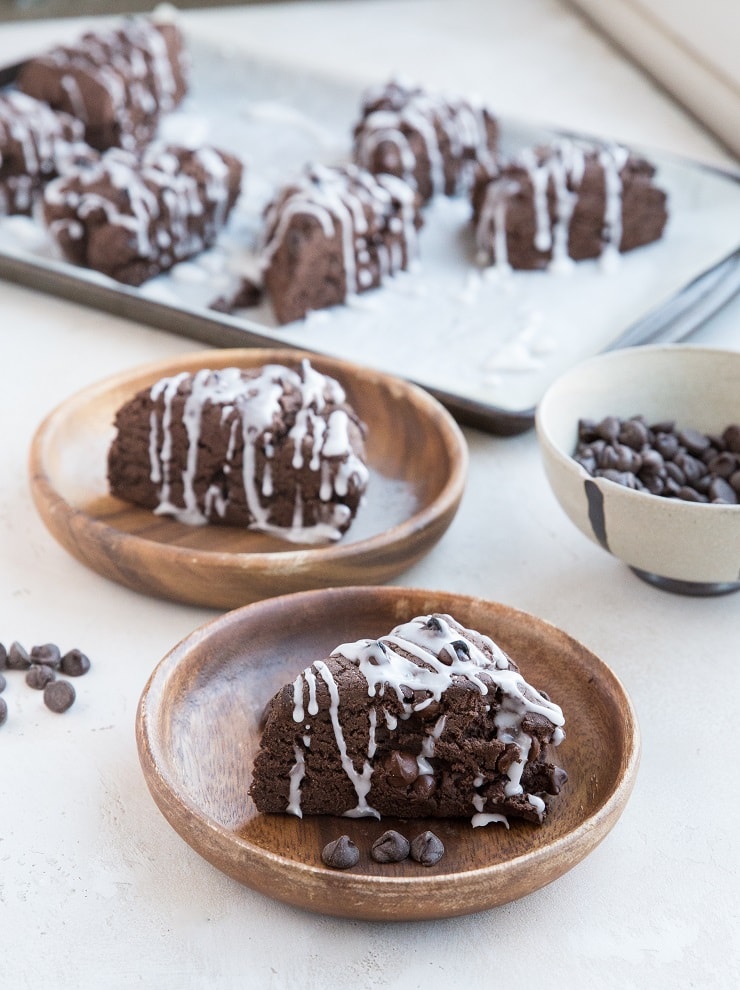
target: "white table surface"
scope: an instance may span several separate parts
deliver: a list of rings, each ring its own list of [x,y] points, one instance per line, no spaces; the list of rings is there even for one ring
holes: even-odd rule
[[[321,917],[282,905],[226,878],[192,852],[161,816],[148,792],[138,764],[133,729],[136,704],[150,670],[177,641],[216,613],[139,596],[86,570],[57,545],[44,528],[30,501],[25,459],[33,433],[44,414],[75,391],[119,369],[195,349],[193,342],[7,284],[0,284],[0,407],[5,453],[0,480],[0,640],[80,646],[93,658],[93,671],[77,682],[78,702],[64,717],[48,713],[38,696],[13,677],[5,693],[10,715],[0,734],[0,986],[46,988],[357,987],[487,987],[536,979],[562,987],[735,987],[740,979],[739,787],[733,720],[740,690],[740,595],[703,599],[677,597],[647,586],[572,527],[547,488],[533,432],[509,440],[467,430],[471,454],[469,483],[459,514],[439,546],[395,583],[467,593],[498,600],[543,617],[579,639],[611,665],[634,700],[643,733],[643,763],[633,797],[617,826],[591,855],[556,883],[516,903],[468,917],[431,923],[368,924]],[[501,0],[358,0],[208,10],[183,13],[183,24],[229,44],[372,83],[399,69],[437,86],[482,93],[507,113],[606,134],[729,165],[728,159],[704,132],[559,2],[543,0],[514,4]],[[0,61],[7,62],[82,29],[78,21],[0,27]],[[717,346],[740,348],[740,300],[710,322],[694,339]]]

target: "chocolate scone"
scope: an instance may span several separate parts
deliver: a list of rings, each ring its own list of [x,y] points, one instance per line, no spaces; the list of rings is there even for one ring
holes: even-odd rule
[[[119,28],[83,34],[73,45],[56,47],[27,61],[17,79],[18,89],[77,118],[84,124],[86,142],[101,151],[116,145],[134,150],[152,139],[161,115],[178,105],[186,92],[188,63],[180,30],[174,23],[154,23],[143,16],[127,19]]]
[[[469,817],[475,826],[514,817],[540,824],[547,814],[546,796],[558,794],[568,775],[551,761],[550,749],[564,739],[562,709],[525,682],[515,663],[486,635],[465,628],[450,615],[434,614],[411,619],[378,640],[363,640],[338,646],[327,660],[315,662],[275,695],[268,705],[260,749],[255,760],[250,793],[259,811],[352,816]]]
[[[141,157],[119,149],[110,149],[95,163],[54,180],[44,189],[43,216],[50,234],[67,260],[99,271],[123,283],[135,286],[210,247],[226,222],[240,192],[243,165],[235,156],[212,148],[157,147],[152,144]]]
[[[332,167],[314,165],[307,168],[299,178],[282,189],[266,209],[262,256],[264,283],[278,322],[285,323],[302,318],[309,312],[342,303],[349,297],[380,285],[385,278],[409,267],[417,252],[417,231],[421,224],[418,200],[413,191],[402,181],[391,175],[375,176],[352,165]]]
[[[340,383],[318,372],[305,359],[297,371],[277,364],[254,369],[201,370],[162,379],[127,402],[115,415],[116,435],[108,454],[108,481],[112,495],[188,524],[221,523],[269,533],[299,544],[338,540],[351,524],[368,483],[364,446],[365,427],[348,403]]]
[[[45,104],[21,92],[9,90],[0,94],[0,215],[17,214],[29,214],[39,192],[44,184],[73,165],[80,156],[90,159],[95,155],[83,142],[84,130],[82,123],[67,114],[55,112]]]
[[[655,168],[645,159],[631,154],[627,148],[613,144],[598,146],[563,139],[549,146],[526,150],[513,160],[479,172],[471,195],[477,246],[481,262],[521,269],[538,269],[568,265],[570,260],[576,261],[626,252],[661,238],[667,220],[666,193],[654,183]]]
[[[492,112],[479,101],[432,93],[403,81],[394,80],[382,88],[368,90],[363,99],[361,118],[354,129],[354,161],[375,174],[386,173],[398,176],[417,190],[424,203],[437,194],[452,195],[470,191],[477,165],[492,163],[498,142],[498,124]]]

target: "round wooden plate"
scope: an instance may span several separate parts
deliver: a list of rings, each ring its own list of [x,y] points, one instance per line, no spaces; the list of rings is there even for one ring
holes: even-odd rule
[[[45,419],[34,436],[30,457],[30,485],[35,504],[49,531],[71,554],[102,575],[143,593],[211,607],[231,608],[271,596],[313,588],[381,583],[399,574],[428,552],[444,533],[457,511],[466,480],[468,456],[464,437],[454,420],[438,401],[419,388],[396,378],[341,361],[291,350],[221,349],[201,352],[131,370],[97,384],[68,399]],[[116,409],[138,391],[175,372],[232,366],[248,368],[274,362],[297,367],[306,356],[315,368],[341,381],[349,400],[368,427],[367,452],[371,478],[365,500],[347,534],[336,544],[305,548],[246,530],[216,525],[190,527],[113,498],[107,491],[106,463]]]
[[[307,592],[270,599],[226,614],[196,630],[165,657],[152,674],[139,703],[136,727],[139,757],[150,792],[169,823],[200,855],[226,874],[270,896],[316,912],[373,920],[431,919],[475,912],[519,898],[553,881],[585,857],[613,827],[631,794],[639,761],[639,732],[632,705],[612,671],[586,648],[547,622],[503,605],[453,594],[395,587],[359,587]],[[469,820],[377,820],[259,814],[248,795],[252,764],[259,745],[261,712],[272,694],[315,660],[327,657],[339,643],[383,635],[400,622],[434,611],[448,612],[468,627],[490,634],[520,665],[525,678],[563,707],[567,737],[558,750],[558,760],[570,777],[542,826],[520,823],[473,828]],[[388,828],[396,828],[410,838],[429,827],[444,840],[446,854],[436,866],[427,868],[411,861],[380,866],[369,857],[371,843]],[[348,872],[327,869],[319,856],[326,843],[346,832],[362,851],[359,864]]]

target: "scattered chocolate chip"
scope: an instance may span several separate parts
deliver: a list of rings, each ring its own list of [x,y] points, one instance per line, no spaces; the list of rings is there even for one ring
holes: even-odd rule
[[[61,659],[61,653],[58,646],[52,643],[40,645],[32,647],[29,655],[32,664],[41,664],[55,669],[59,666]]]
[[[74,702],[76,695],[75,689],[69,682],[62,680],[54,680],[46,685],[43,696],[44,702],[49,709],[56,713],[62,713],[68,710]]]
[[[325,865],[335,869],[345,869],[353,867],[358,863],[360,855],[356,845],[347,835],[343,835],[328,843],[322,851],[321,858]]]
[[[65,653],[61,660],[61,669],[64,674],[75,677],[83,675],[89,671],[91,664],[89,658],[83,653],[79,649],[75,648]]]
[[[27,685],[34,689],[39,690],[45,689],[48,684],[55,680],[56,676],[54,669],[50,666],[39,663],[32,665],[26,674],[25,680]]]
[[[1,672],[0,674],[0,692],[1,694],[4,690],[6,686],[7,682],[5,677]]]
[[[4,645],[0,642],[0,670],[6,668],[7,656],[7,651]]]
[[[7,720],[7,716],[8,712],[7,705],[4,699],[0,697],[0,726]]]
[[[382,863],[393,863],[402,861],[408,857],[410,850],[409,840],[395,830],[388,830],[375,841],[371,848],[371,857],[376,861]]]
[[[28,670],[31,664],[30,657],[27,651],[15,640],[8,649],[6,664],[7,669],[16,670]]]
[[[416,861],[425,866],[431,866],[436,864],[443,857],[445,850],[442,841],[432,832],[428,830],[421,833],[414,838],[410,845],[410,855]]]

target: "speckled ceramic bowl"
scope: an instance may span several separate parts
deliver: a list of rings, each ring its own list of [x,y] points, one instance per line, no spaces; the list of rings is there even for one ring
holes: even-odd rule
[[[576,447],[578,422],[582,417],[599,421],[609,415],[625,418],[642,413],[650,423],[674,419],[679,428],[693,427],[705,433],[721,433],[728,424],[740,422],[740,352],[690,346],[668,345],[630,348],[602,354],[571,369],[550,386],[540,403],[536,417],[536,428],[547,476],[558,501],[572,521],[586,536],[629,565],[640,577],[666,589],[687,594],[717,594],[740,589],[740,505],[692,503],[633,490],[609,480],[591,477],[571,456]]]

